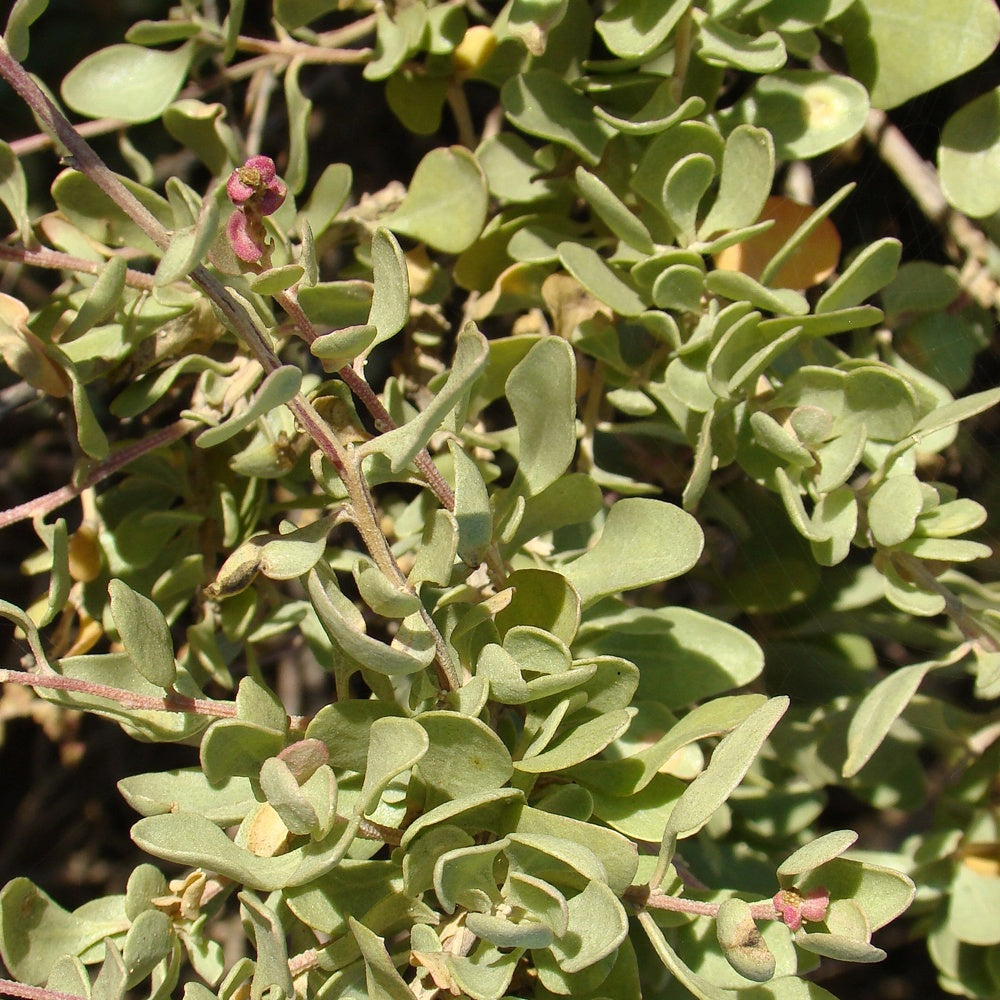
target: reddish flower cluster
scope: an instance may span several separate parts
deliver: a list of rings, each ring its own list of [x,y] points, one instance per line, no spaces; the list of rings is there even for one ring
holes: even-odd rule
[[[287,186],[276,175],[275,164],[271,158],[263,155],[257,155],[250,158],[230,175],[226,186],[228,196],[236,208],[228,222],[227,234],[234,251],[241,260],[247,263],[259,263],[269,248],[263,218],[274,213],[282,204],[287,194]]]
[[[804,897],[797,889],[783,889],[774,895],[773,904],[781,919],[792,931],[796,931],[801,927],[803,922],[817,922],[825,919],[830,900],[829,892],[826,888],[818,887],[808,891]]]

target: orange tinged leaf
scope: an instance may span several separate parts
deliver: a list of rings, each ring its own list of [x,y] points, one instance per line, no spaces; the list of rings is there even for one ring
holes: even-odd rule
[[[716,269],[742,272],[757,280],[768,263],[788,240],[796,229],[810,216],[814,209],[783,196],[772,196],[767,199],[758,221],[773,219],[775,223],[769,230],[745,242],[726,248],[714,257]],[[829,219],[824,219],[788,259],[769,283],[770,287],[801,290],[818,284],[826,279],[837,267],[841,246],[838,232]]]

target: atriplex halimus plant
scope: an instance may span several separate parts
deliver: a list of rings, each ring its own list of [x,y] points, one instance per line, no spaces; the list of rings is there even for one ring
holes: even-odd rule
[[[48,591],[28,609],[0,603],[31,649],[27,669],[0,672],[55,705],[111,718],[137,739],[197,746],[200,766],[128,777],[118,787],[139,815],[131,838],[169,871],[142,863],[123,892],[68,911],[24,877],[0,891],[0,952],[12,978],[0,991],[18,996],[238,998],[656,996],[815,998],[830,995],[804,978],[823,956],[863,963],[885,957],[871,935],[910,906],[917,879],[943,983],[985,997],[999,980],[1000,905],[973,917],[968,899],[997,901],[993,789],[1000,680],[998,585],[954,568],[992,554],[969,534],[985,522],[985,508],[934,477],[961,424],[1000,401],[996,388],[962,395],[988,315],[951,268],[901,260],[900,242],[887,237],[842,258],[831,216],[849,188],[811,208],[775,192],[775,177],[854,138],[870,115],[920,91],[892,55],[893,2],[671,2],[512,0],[494,19],[476,2],[383,4],[274,0],[274,40],[243,33],[245,4],[184,3],[81,61],[62,82],[62,102],[118,136],[130,177],[114,173],[22,66],[43,2],[18,0],[6,23],[0,71],[64,157],[46,212],[29,201],[17,143],[0,147],[0,197],[17,229],[0,252],[15,267],[0,299],[0,348],[10,373],[73,420],[79,457],[71,486],[0,514],[3,526],[31,518],[43,547],[24,570],[48,575]],[[460,143],[432,147],[408,180],[355,200],[348,165],[310,166],[311,85],[356,64],[412,133],[437,134],[446,105]],[[938,822],[883,855],[854,850],[856,833],[822,828],[827,786],[842,786],[872,807],[914,811],[923,801],[925,759],[966,771]],[[933,5],[915,18],[927,38],[967,40],[923,69],[931,87],[986,59],[998,40],[996,6],[977,0],[959,14]],[[298,715],[279,700],[264,659],[318,662],[330,679],[325,701]],[[183,176],[159,177],[127,127],[155,121],[189,154]],[[917,690],[930,673],[969,678],[977,711]],[[238,911],[247,938],[242,956],[226,964],[215,928]],[[63,283],[40,299],[18,284],[18,267],[59,271]],[[947,194],[962,209],[967,194],[941,151]],[[220,98],[249,78],[244,118]],[[287,136],[267,124],[279,80]],[[951,367],[933,355],[946,317]],[[820,47],[846,58],[850,74],[820,62]],[[56,511],[79,497],[73,531]],[[376,391],[366,373],[389,366]],[[885,637],[906,651],[890,662]]]

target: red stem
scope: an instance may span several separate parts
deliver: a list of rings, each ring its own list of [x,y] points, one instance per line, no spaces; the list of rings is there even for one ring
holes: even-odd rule
[[[63,690],[104,698],[116,702],[125,708],[142,711],[163,711],[203,715],[219,718],[235,718],[237,713],[235,703],[193,698],[175,693],[168,694],[162,697],[143,695],[110,686],[56,674],[6,669],[0,669],[0,682],[23,684],[30,687]]]
[[[5,979],[0,979],[0,995],[5,996],[23,998],[27,1000],[87,1000],[80,996],[33,986],[29,986]]]
[[[142,455],[177,441],[191,430],[202,425],[192,420],[180,420],[170,426],[153,432],[141,439],[121,447],[106,459],[97,464],[77,483],[65,486],[16,506],[0,512],[0,528],[38,516],[44,516],[78,496],[85,490],[118,471]]]
[[[103,265],[98,263],[46,248],[33,250],[18,246],[8,246],[0,245],[0,260],[26,264],[32,266],[50,269],[67,270],[96,275],[101,272]],[[146,291],[152,291],[155,286],[154,275],[131,269],[126,269],[126,285]]]

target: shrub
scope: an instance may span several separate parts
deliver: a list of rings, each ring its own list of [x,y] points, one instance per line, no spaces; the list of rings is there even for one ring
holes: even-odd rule
[[[110,718],[137,740],[197,746],[199,765],[126,777],[118,787],[139,818],[131,839],[156,861],[135,868],[125,891],[68,911],[25,877],[0,892],[0,947],[12,996],[163,997],[373,997],[794,997],[830,995],[802,978],[825,956],[864,964],[885,957],[871,935],[916,902],[945,988],[984,998],[1000,989],[996,718],[985,704],[1000,692],[1000,587],[970,565],[993,555],[973,534],[987,513],[941,474],[960,449],[959,425],[1000,401],[997,388],[965,393],[997,296],[990,274],[902,257],[894,237],[842,252],[832,216],[850,185],[812,208],[789,196],[812,179],[806,163],[883,124],[878,112],[960,75],[994,51],[1000,19],[990,0],[912,7],[892,0],[637,2],[511,0],[495,18],[478,3],[274,0],[273,39],[243,32],[246,6],[184,3],[81,61],[61,82],[62,103],[119,135],[120,175],[95,153],[22,66],[43,2],[17,0],[7,21],[0,70],[65,157],[44,211],[29,197],[16,143],[0,147],[0,196],[17,230],[0,250],[5,261],[62,274],[43,301],[11,280],[0,300],[0,347],[9,372],[69,418],[79,456],[72,484],[0,515],[0,525],[31,518],[42,547],[24,570],[49,577],[46,593],[27,609],[0,604],[30,647],[29,668],[0,674],[59,707]],[[314,124],[338,113],[308,96],[332,72],[349,74],[351,95],[378,86],[402,125],[431,144],[409,179],[357,197],[350,167],[315,163]],[[959,109],[945,127],[939,159],[949,230],[967,252],[987,240],[967,218],[1000,210],[992,92]],[[855,850],[856,833],[824,828],[828,789],[839,786],[870,807],[915,812],[927,799],[925,764],[964,772],[938,796],[936,817],[887,851]],[[329,675],[328,696],[299,716],[280,702],[267,659],[316,661]],[[248,947],[227,966],[215,927],[238,910]],[[161,181],[157,154],[168,141],[185,153],[182,169]],[[57,513],[79,497],[83,516]]]

